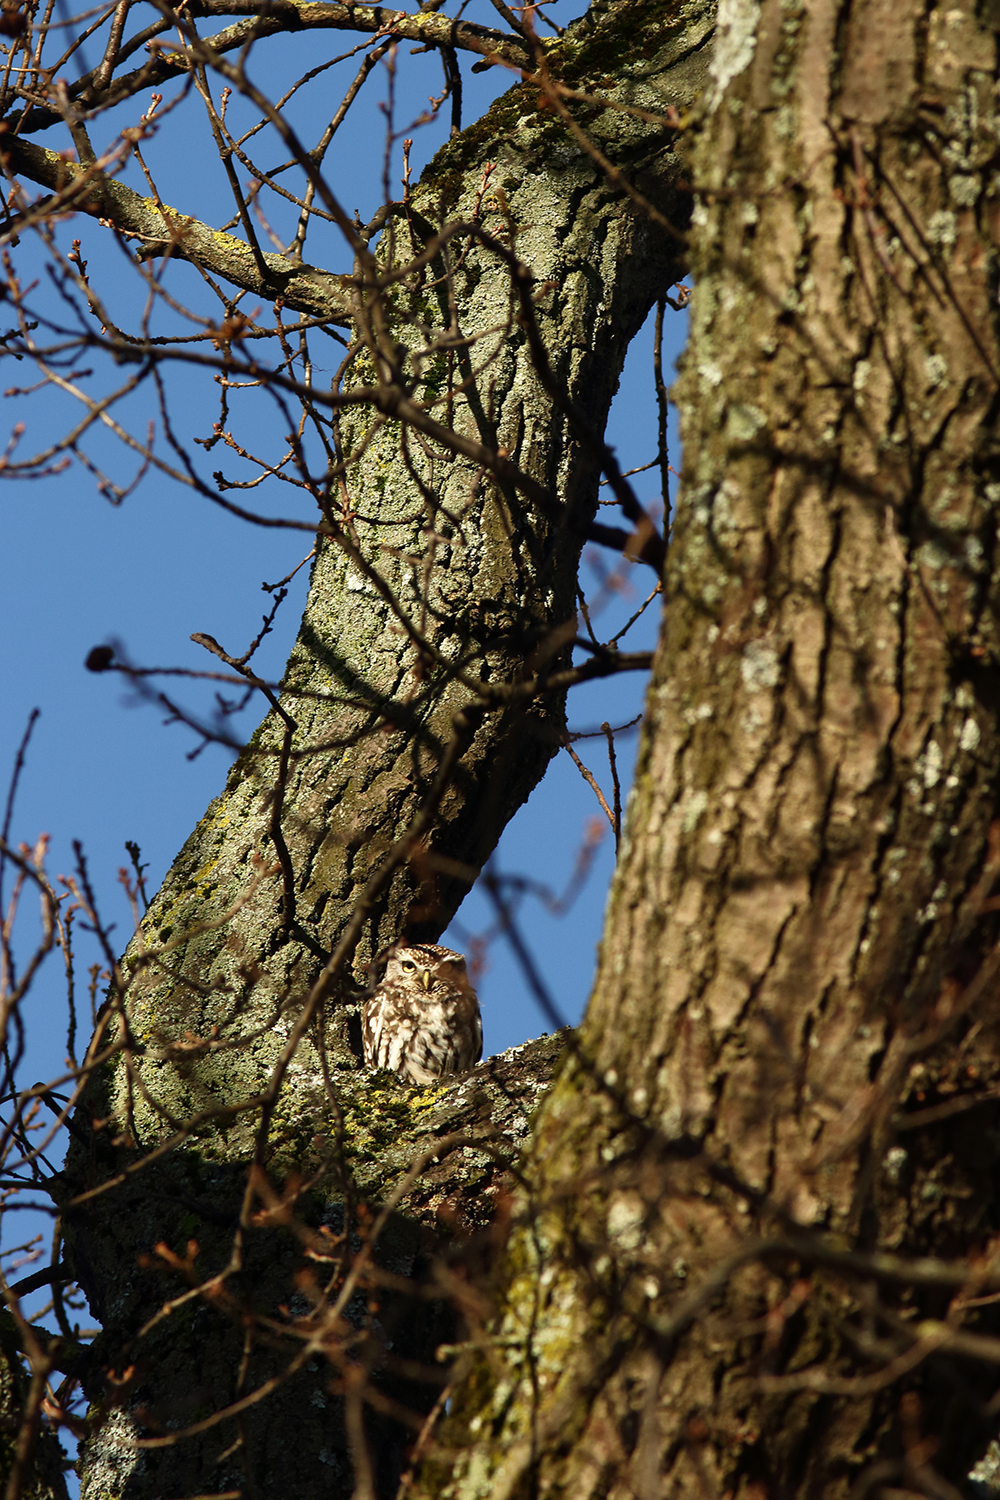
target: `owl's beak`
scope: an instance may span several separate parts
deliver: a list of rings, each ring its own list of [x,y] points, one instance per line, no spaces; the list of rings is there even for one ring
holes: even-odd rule
[[[422,972],[422,983],[425,991],[429,991],[432,981],[432,972],[426,968]]]

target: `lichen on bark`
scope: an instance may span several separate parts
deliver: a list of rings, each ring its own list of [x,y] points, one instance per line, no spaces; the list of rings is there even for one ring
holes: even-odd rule
[[[678,387],[685,467],[665,579],[665,631],[654,665],[635,784],[582,1043],[543,1107],[533,1138],[492,1349],[474,1357],[418,1491],[427,1496],[746,1494],[850,1495],[871,1484],[932,1483],[914,1476],[915,1420],[943,1483],[957,1484],[991,1433],[979,1407],[948,1400],[948,1367],[914,1346],[921,1317],[939,1316],[946,1294],[836,1262],[850,1245],[957,1256],[991,1252],[998,1211],[994,1130],[1000,1046],[992,994],[997,932],[987,895],[997,874],[996,442],[996,35],[973,6],[775,4],[726,6],[704,107],[695,122],[692,331]],[[982,1365],[964,1372],[985,1401],[993,1388]],[[798,1253],[772,1248],[793,1228]]]

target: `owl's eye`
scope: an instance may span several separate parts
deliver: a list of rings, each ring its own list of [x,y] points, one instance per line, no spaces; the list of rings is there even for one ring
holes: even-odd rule
[[[417,967],[416,963],[414,961],[407,959],[403,959],[401,962],[401,966],[404,971],[411,972],[415,971]]]

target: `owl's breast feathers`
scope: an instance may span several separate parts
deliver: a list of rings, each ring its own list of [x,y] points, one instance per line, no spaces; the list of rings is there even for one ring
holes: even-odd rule
[[[464,957],[438,945],[396,945],[382,952],[372,967],[384,977],[364,1003],[362,1017],[365,1062],[371,1067],[387,1069],[417,1084],[430,1084],[447,1075],[463,1072],[476,1065],[482,1055],[482,1031],[478,1000],[467,976]]]

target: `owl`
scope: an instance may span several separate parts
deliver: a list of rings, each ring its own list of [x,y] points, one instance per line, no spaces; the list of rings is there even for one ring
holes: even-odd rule
[[[444,1075],[462,1072],[474,1066],[482,1057],[482,1030],[478,998],[467,977],[465,957],[440,945],[409,943],[403,940],[382,951],[371,966],[380,981],[366,997],[362,1009],[364,1060],[369,1067],[387,1069],[412,1082],[428,1085]]]

